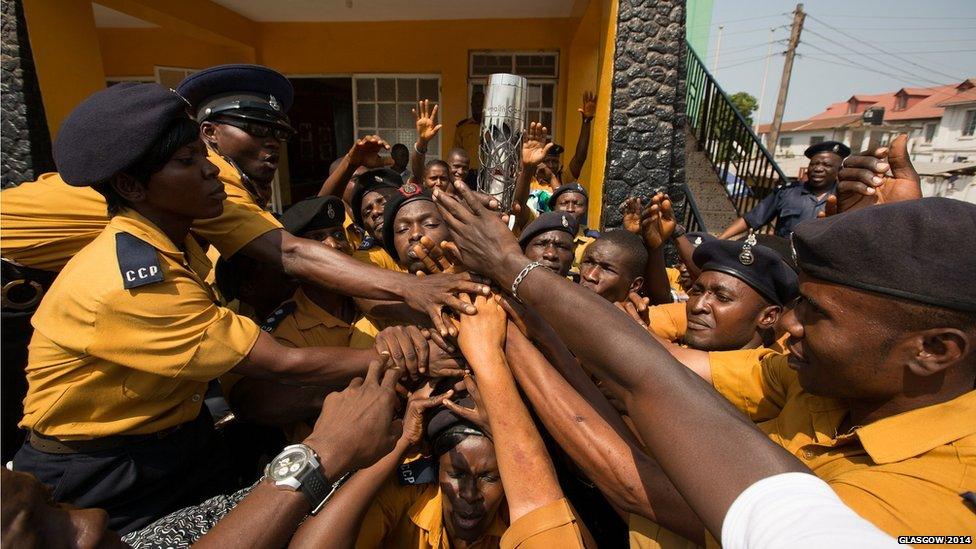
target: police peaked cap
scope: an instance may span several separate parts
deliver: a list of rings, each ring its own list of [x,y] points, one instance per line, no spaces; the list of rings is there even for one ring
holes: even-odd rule
[[[523,251],[534,237],[540,234],[551,231],[556,230],[568,233],[570,236],[575,237],[578,231],[579,225],[575,217],[564,212],[546,212],[541,215],[524,228],[519,238],[519,243]]]
[[[565,150],[563,146],[554,143],[552,147],[547,150],[545,156],[548,157],[559,157]]]
[[[798,224],[792,236],[793,248],[798,265],[802,272],[818,279],[916,302],[961,311],[976,312],[976,258],[972,241],[976,233],[976,205],[948,198],[930,197],[870,207],[822,219],[810,220]]]
[[[413,183],[406,183],[399,188],[397,194],[392,198],[388,200],[384,209],[383,247],[395,261],[401,261],[394,245],[394,222],[396,215],[401,208],[410,203],[419,200],[433,202],[431,192]]]
[[[815,155],[822,152],[831,152],[838,155],[843,159],[851,154],[851,149],[846,145],[837,141],[825,141],[820,143],[809,146],[804,152],[804,154],[807,158],[811,158]]]
[[[567,192],[573,192],[581,194],[588,200],[588,194],[584,187],[577,182],[562,185],[552,193],[548,201],[548,205],[550,209],[554,209],[559,196]]]
[[[351,205],[355,222],[359,227],[364,227],[364,224],[361,212],[363,199],[367,193],[381,188],[398,189],[403,183],[402,177],[396,172],[389,168],[377,168],[366,171],[355,177],[356,185],[354,193],[351,199]]]
[[[341,199],[332,196],[312,197],[298,202],[285,211],[281,218],[282,225],[291,234],[300,236],[304,233],[328,227],[342,226],[345,219],[345,206]]]
[[[230,116],[290,127],[286,113],[293,105],[294,93],[292,85],[281,73],[264,66],[248,64],[227,64],[208,68],[190,75],[179,84],[177,91],[191,104],[197,121],[202,122],[219,115]]]
[[[53,149],[55,164],[63,180],[71,186],[89,186],[106,180],[137,162],[168,130],[174,122],[180,119],[189,120],[186,101],[173,91],[154,83],[121,83],[92,94],[71,111],[60,127]]]
[[[694,250],[693,260],[703,272],[708,271],[720,272],[742,280],[768,301],[777,305],[786,305],[798,295],[798,286],[797,275],[783,260],[778,253],[771,249],[761,245],[750,246],[743,242],[717,239],[702,244]]]

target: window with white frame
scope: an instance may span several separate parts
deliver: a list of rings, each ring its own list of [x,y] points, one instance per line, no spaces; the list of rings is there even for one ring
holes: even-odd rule
[[[415,120],[412,110],[417,108],[418,100],[427,99],[434,104],[440,104],[440,75],[359,74],[353,76],[353,87],[355,102],[354,116],[357,139],[372,134],[377,134],[391,145],[402,143],[410,149],[416,140]],[[439,156],[441,133],[429,145],[429,156]],[[437,122],[441,123],[439,111]]]
[[[964,136],[973,136],[976,131],[976,110],[969,110],[965,112],[962,134]]]
[[[550,135],[555,135],[556,112],[559,57],[559,52],[470,51],[469,56],[469,105],[471,96],[477,92],[483,92],[489,75],[495,73],[509,73],[525,77],[528,81],[527,100],[527,117],[529,122],[540,122],[549,129]]]
[[[937,134],[938,124],[934,123],[924,125],[924,136],[923,143],[931,143]]]
[[[791,137],[780,137],[779,140],[779,147],[782,148],[787,148],[791,147],[793,142],[793,138]]]
[[[824,136],[811,136],[809,143],[811,145],[815,145],[824,142],[825,138]]]

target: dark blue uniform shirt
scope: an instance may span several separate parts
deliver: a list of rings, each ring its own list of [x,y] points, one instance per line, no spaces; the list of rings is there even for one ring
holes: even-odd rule
[[[756,229],[776,218],[775,229],[775,235],[788,238],[797,224],[803,221],[816,218],[818,213],[824,210],[827,197],[836,193],[836,186],[831,186],[826,193],[820,199],[803,184],[794,184],[778,188],[754,207],[750,212],[746,213],[743,217],[749,227]]]

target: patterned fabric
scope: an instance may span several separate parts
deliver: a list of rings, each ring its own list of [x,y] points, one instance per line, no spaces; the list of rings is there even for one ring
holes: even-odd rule
[[[211,529],[220,520],[226,515],[256,487],[258,483],[229,495],[220,495],[209,499],[199,505],[181,509],[162,518],[142,529],[128,534],[121,539],[136,549],[179,549],[188,548]]]

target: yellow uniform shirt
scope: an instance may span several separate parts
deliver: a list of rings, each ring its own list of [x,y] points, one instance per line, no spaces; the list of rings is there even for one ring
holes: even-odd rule
[[[376,497],[363,520],[356,544],[356,549],[373,549],[381,547],[385,549],[448,549],[450,545],[442,514],[443,495],[438,485],[434,484],[400,486],[394,478],[387,482]],[[485,549],[497,547],[508,526],[502,517],[504,502],[484,537],[467,546],[472,549]]]
[[[580,519],[566,499],[562,498],[545,506],[531,511],[514,522],[503,535],[500,544],[501,549],[572,549],[597,546]]]
[[[481,138],[480,137],[480,123],[468,117],[457,124],[455,131],[453,147],[465,149],[468,152],[470,169],[475,170],[481,168],[479,152]]]
[[[382,319],[376,318],[365,314],[353,324],[354,333],[349,347],[359,349],[373,347],[376,335],[390,324]],[[377,245],[367,250],[356,250],[353,254],[354,258],[364,263],[396,272],[406,272],[381,246]]]
[[[103,197],[91,188],[67,186],[56,172],[41,175],[37,181],[24,183],[17,187],[5,190],[0,195],[0,247],[3,256],[26,266],[54,272],[61,270],[68,261],[95,238],[108,223],[107,207]],[[230,257],[257,237],[282,226],[271,213],[265,210],[245,187],[238,170],[212,150],[207,158],[220,169],[219,177],[228,196],[224,203],[224,212],[216,218],[196,221],[191,230],[217,248],[222,256]]]
[[[294,309],[282,319],[270,334],[282,344],[293,347],[348,347],[355,330],[351,325],[336,317],[315,303],[305,294],[300,286],[291,299],[287,302],[293,304]]]
[[[586,236],[584,227],[580,226],[574,241],[576,244],[574,262],[570,272],[578,275],[583,255],[587,246],[595,240],[597,240],[594,237]]]
[[[208,382],[226,373],[248,355],[260,332],[257,324],[214,304],[214,297],[201,277],[188,266],[184,255],[156,226],[132,210],[114,217],[104,231],[65,266],[33,316],[34,333],[29,349],[29,361],[26,371],[29,386],[20,426],[64,440],[88,439],[123,434],[150,434],[190,421],[199,414]],[[144,260],[142,269],[132,268],[116,252],[126,237],[158,261],[156,273]],[[156,274],[158,281],[125,289],[125,281]],[[185,242],[187,248],[198,246],[191,236]]]
[[[721,367],[721,363],[711,362],[714,387],[740,409],[749,415],[770,438],[796,456],[819,477],[828,483],[849,507],[890,535],[895,536],[926,532],[952,532],[956,535],[976,535],[976,513],[962,500],[961,493],[976,490],[976,391],[971,391],[948,402],[921,408],[879,420],[844,434],[837,434],[837,429],[848,413],[848,407],[840,401],[807,393],[800,387],[796,372],[788,366],[786,356],[774,352],[750,368]]]
[[[675,268],[665,268],[668,279],[668,282],[671,289],[676,292],[681,293],[685,293],[684,288],[680,285],[679,280],[681,274],[679,270]]]
[[[650,324],[648,325],[649,330],[659,337],[671,341],[678,341],[682,339],[687,329],[687,322],[686,303],[682,302],[675,302],[664,304],[656,305],[648,307]]]

